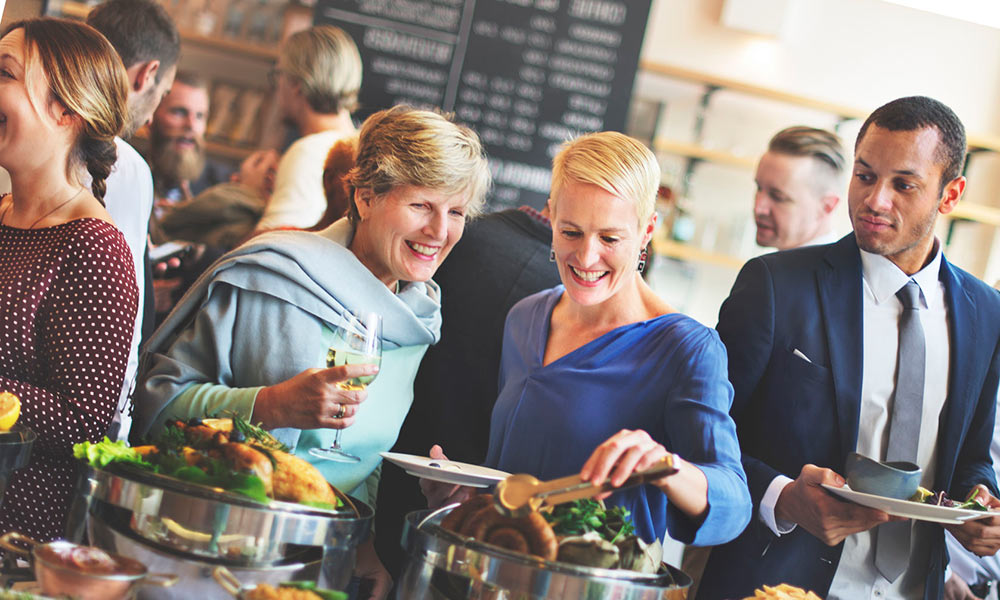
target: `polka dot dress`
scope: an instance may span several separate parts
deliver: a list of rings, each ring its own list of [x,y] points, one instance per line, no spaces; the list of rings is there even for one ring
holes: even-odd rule
[[[42,542],[63,536],[77,474],[77,461],[72,458],[72,444],[85,440],[98,441],[107,431],[121,391],[131,339],[138,298],[132,258],[123,236],[112,224],[88,217],[47,228],[25,230],[0,225],[0,391],[9,391],[21,397],[21,421],[37,434],[30,465],[11,475],[0,510],[0,533],[15,529]]]

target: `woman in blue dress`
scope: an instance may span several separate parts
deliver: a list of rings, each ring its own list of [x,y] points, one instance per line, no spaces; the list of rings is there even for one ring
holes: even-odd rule
[[[492,414],[487,465],[510,472],[529,473],[544,480],[576,473],[598,485],[608,479],[618,486],[633,472],[650,466],[672,452],[680,472],[649,484],[615,493],[607,500],[631,510],[638,534],[647,541],[668,535],[687,544],[714,545],[736,538],[750,520],[751,505],[734,424],[729,415],[733,392],[727,377],[727,353],[716,332],[675,311],[652,291],[640,275],[656,220],[654,205],[660,174],[655,156],[642,143],[616,132],[587,134],[566,144],[554,160],[552,192],[548,203],[553,226],[552,258],[557,264],[563,285],[528,297],[513,307],[506,320],[500,375],[500,393]],[[464,491],[425,485],[429,499],[453,498]],[[437,446],[431,456],[442,456]]]

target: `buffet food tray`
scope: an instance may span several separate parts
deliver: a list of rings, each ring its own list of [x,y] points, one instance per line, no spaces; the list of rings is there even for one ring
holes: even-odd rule
[[[455,534],[440,527],[440,522],[455,506],[449,506],[434,512],[422,511],[408,514],[405,523],[402,544],[408,555],[407,564],[400,582],[401,597],[458,600],[509,598],[532,600],[572,598],[614,598],[618,600],[684,600],[692,580],[676,568],[663,564],[661,573],[649,574],[626,570],[594,568],[553,561],[511,551]]]
[[[298,548],[281,560],[252,566],[235,565],[223,560],[207,558],[164,547],[141,537],[130,528],[128,511],[98,501],[92,506],[88,521],[88,534],[93,544],[106,550],[135,558],[152,570],[178,575],[179,582],[170,588],[145,586],[138,589],[136,596],[138,600],[163,600],[196,598],[200,600],[232,600],[231,596],[219,586],[212,576],[213,569],[222,564],[243,581],[276,585],[288,580],[315,580],[320,577],[324,551],[318,548]],[[346,583],[350,576],[352,562],[346,562],[341,570],[345,572],[338,580]]]
[[[88,502],[99,501],[128,510],[132,514],[131,527],[138,535],[156,543],[205,557],[222,558],[235,563],[249,564],[278,560],[285,556],[287,545],[353,548],[367,537],[373,512],[366,504],[338,493],[345,505],[337,510],[332,510],[273,500],[263,503],[232,493],[121,465],[112,465],[102,469],[90,467],[83,484]]]

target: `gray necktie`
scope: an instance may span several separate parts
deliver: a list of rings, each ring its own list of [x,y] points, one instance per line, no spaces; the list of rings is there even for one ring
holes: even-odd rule
[[[897,364],[897,373],[886,457],[886,462],[899,461],[916,463],[921,421],[926,358],[924,334],[917,312],[920,287],[911,279],[896,295],[904,307],[899,323],[899,346]],[[879,571],[891,583],[906,569],[909,559],[911,524],[910,520],[882,524],[877,528],[875,543],[876,547],[875,564]]]

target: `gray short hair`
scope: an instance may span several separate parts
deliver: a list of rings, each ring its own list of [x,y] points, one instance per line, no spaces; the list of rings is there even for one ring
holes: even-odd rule
[[[410,185],[442,191],[450,194],[467,193],[470,198],[466,206],[469,217],[479,214],[492,181],[486,158],[477,134],[467,127],[454,123],[448,115],[401,105],[372,114],[361,126],[355,165],[348,175],[347,180],[353,189],[369,188],[377,196],[382,196],[398,186]],[[348,216],[355,224],[360,219],[352,193]]]

